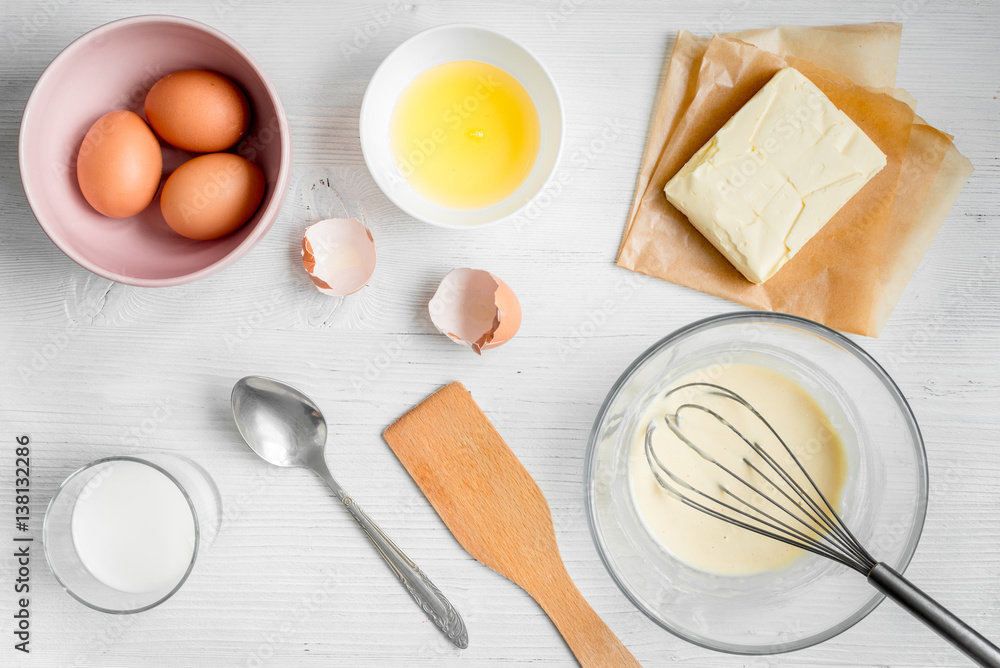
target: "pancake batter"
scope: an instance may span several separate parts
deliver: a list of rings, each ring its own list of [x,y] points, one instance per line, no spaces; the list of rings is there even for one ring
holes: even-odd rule
[[[630,455],[630,478],[636,506],[649,531],[669,552],[695,568],[722,575],[739,576],[783,569],[805,554],[803,550],[730,524],[689,507],[663,490],[650,471],[644,450],[646,425],[657,419],[652,445],[661,462],[673,473],[698,490],[738,507],[742,505],[719,487],[724,484],[742,498],[772,513],[781,512],[696,452],[672,433],[661,417],[688,401],[712,408],[750,439],[756,442],[806,489],[812,491],[805,477],[763,423],[735,402],[708,394],[706,388],[689,388],[653,402],[639,424]],[[836,510],[846,475],[846,458],[841,440],[817,402],[796,382],[773,370],[750,364],[730,364],[697,371],[679,380],[674,387],[693,382],[710,382],[732,390],[754,406],[782,437]],[[789,506],[790,502],[743,461],[744,457],[776,481],[776,476],[760,456],[730,430],[699,410],[685,410],[680,413],[680,427],[687,438],[736,474],[751,482],[763,493]],[[713,502],[702,499],[703,504],[713,507]]]

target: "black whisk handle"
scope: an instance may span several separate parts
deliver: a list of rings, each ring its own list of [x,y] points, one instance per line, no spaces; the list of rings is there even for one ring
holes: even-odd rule
[[[880,562],[871,571],[867,577],[870,584],[887,596],[952,644],[979,665],[989,668],[1000,668],[1000,649],[987,639],[918,588],[889,566]]]

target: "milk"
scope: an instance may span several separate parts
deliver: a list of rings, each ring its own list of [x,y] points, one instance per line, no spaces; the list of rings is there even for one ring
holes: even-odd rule
[[[158,470],[145,464],[125,460],[114,462],[89,481],[77,500],[71,517],[71,534],[80,560],[92,575],[106,585],[122,592],[140,594],[160,591],[167,592],[180,582],[192,562],[195,545],[195,519],[186,497],[172,480]]]

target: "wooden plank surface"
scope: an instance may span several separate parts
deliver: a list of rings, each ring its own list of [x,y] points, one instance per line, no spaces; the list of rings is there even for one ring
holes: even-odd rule
[[[36,537],[48,498],[64,476],[86,461],[121,451],[185,452],[211,471],[225,500],[225,527],[182,591],[170,603],[142,615],[115,619],[86,609],[61,591],[37,550],[32,567],[32,654],[12,651],[15,560],[6,546],[0,552],[0,665],[33,666],[443,666],[573,665],[572,654],[537,605],[520,589],[472,559],[455,541],[380,436],[385,427],[437,387],[456,379],[467,386],[543,491],[552,510],[559,548],[580,591],[640,662],[648,666],[961,666],[961,656],[889,603],[836,639],[792,655],[735,658],[695,647],[662,630],[634,608],[612,583],[591,542],[583,506],[582,462],[590,428],[606,392],[629,362],[657,339],[697,318],[738,309],[728,302],[622,270],[613,264],[672,35],[681,27],[700,34],[786,23],[813,25],[880,20],[904,21],[898,83],[917,97],[921,116],[950,134],[977,168],[879,340],[854,338],[883,363],[909,398],[927,443],[932,491],[926,527],[908,576],[988,635],[1000,636],[1000,354],[1000,7],[995,1],[849,0],[833,3],[725,0],[685,3],[596,0],[487,2],[121,1],[20,0],[0,3],[0,503],[0,545],[11,545],[13,437],[30,433],[33,445],[32,512]],[[17,173],[17,132],[24,103],[43,67],[73,38],[109,20],[140,13],[173,13],[210,23],[236,39],[260,61],[281,94],[292,126],[295,154],[291,192],[276,226],[256,248],[232,267],[194,284],[166,289],[141,289],[110,283],[73,264],[44,236],[27,207]],[[560,192],[515,222],[464,235],[408,219],[379,192],[364,166],[358,139],[358,110],[368,79],[388,52],[418,30],[449,22],[477,22],[504,32],[528,46],[549,67],[563,97],[568,122]],[[228,414],[229,389],[249,372],[270,375],[297,385],[319,402],[330,421],[330,465],[346,488],[452,599],[469,625],[470,649],[458,651],[419,613],[348,516],[306,471],[268,469],[242,444]],[[502,277],[519,295],[526,316],[512,343],[479,358],[435,332],[425,307],[439,280],[455,266],[482,267]],[[297,268],[296,247],[304,225],[324,215],[364,215],[379,245],[379,267],[368,289],[346,301],[321,296]]]

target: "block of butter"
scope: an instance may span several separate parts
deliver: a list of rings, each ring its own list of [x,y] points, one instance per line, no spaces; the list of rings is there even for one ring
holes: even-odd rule
[[[886,157],[864,132],[801,73],[790,67],[781,70],[695,154],[665,186],[666,198],[749,280],[760,285],[770,278],[886,164]]]

